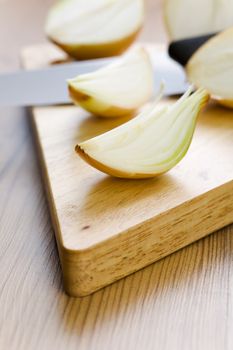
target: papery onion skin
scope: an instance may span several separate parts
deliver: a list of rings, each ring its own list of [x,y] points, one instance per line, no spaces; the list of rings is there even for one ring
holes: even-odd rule
[[[94,44],[68,45],[57,41],[48,37],[48,39],[58,46],[64,51],[71,57],[76,60],[84,60],[101,58],[121,55],[123,53],[131,46],[136,39],[142,29],[142,25],[138,30],[126,37],[119,40],[107,43],[98,44]]]
[[[233,100],[227,100],[219,98],[213,97],[213,99],[221,105],[227,108],[232,109],[233,109]]]
[[[126,179],[141,179],[152,178],[156,176],[162,175],[164,172],[158,173],[155,175],[144,173],[132,173],[121,171],[121,170],[110,167],[96,160],[90,156],[78,145],[75,148],[75,150],[84,161],[93,167],[102,172],[114,177]]]
[[[119,108],[121,107],[113,106],[106,106],[106,108],[104,111],[101,107],[101,110],[98,114],[95,104],[92,107],[93,97],[77,91],[72,86],[68,86],[70,96],[76,105],[79,105],[94,115],[99,117],[108,118],[117,118],[122,117],[133,116],[136,112],[137,108],[133,109]]]

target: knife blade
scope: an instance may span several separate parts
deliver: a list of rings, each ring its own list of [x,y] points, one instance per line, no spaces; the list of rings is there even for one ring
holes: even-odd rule
[[[118,58],[105,58],[86,61],[61,64],[38,70],[22,71],[0,75],[0,106],[30,106],[51,105],[71,103],[68,93],[66,80],[74,77],[80,74],[91,72],[103,67]],[[164,95],[176,95],[181,94],[186,90],[188,85],[184,71],[175,61],[171,59],[165,51],[153,52],[153,50],[149,50],[154,72],[154,94],[160,89],[161,80],[165,85]]]

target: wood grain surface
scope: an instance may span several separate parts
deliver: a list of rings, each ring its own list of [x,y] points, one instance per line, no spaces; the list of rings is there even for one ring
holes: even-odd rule
[[[135,181],[129,180],[115,179],[99,172],[87,165],[74,151],[75,145],[85,140],[109,130],[125,122],[127,118],[109,118],[99,119],[75,106],[52,106],[32,109],[33,126],[42,168],[63,271],[65,289],[70,296],[85,296],[167,255],[233,222],[233,164],[232,160],[233,138],[233,112],[213,104],[200,113],[191,148],[182,162],[167,174],[158,178]],[[28,47],[23,52],[23,60],[25,68],[36,68],[44,63],[57,62],[61,57],[60,51],[48,45]],[[153,63],[161,50],[161,46],[151,45],[150,52]],[[176,99],[167,99],[159,102],[158,108],[174,103]]]
[[[61,273],[55,243],[40,175],[39,167],[25,110],[1,107],[0,114],[0,349],[19,350],[61,350],[101,350],[105,349],[122,350],[171,350],[229,350],[233,348],[233,230],[232,226],[225,228],[206,238],[88,297],[77,299],[66,296],[61,283]],[[0,5],[0,70],[8,70],[18,65],[17,59],[20,46],[43,40],[43,33],[41,28],[49,1],[25,0],[1,0]],[[149,24],[145,39],[164,38],[164,33],[160,26],[160,1],[150,0],[148,4]]]

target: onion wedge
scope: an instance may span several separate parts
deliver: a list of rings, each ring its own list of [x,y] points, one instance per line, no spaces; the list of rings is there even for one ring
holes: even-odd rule
[[[155,177],[168,171],[174,167],[185,155],[190,145],[195,128],[197,117],[201,109],[207,103],[209,96],[205,89],[200,89],[191,95],[191,87],[179,100],[172,105],[163,107],[153,106],[146,110],[130,121],[116,128],[101,135],[81,143],[76,146],[77,153],[89,164],[99,170],[115,177],[137,179]]]
[[[137,109],[147,102],[152,97],[153,91],[153,71],[149,56],[143,48],[137,47],[117,60],[117,61],[103,68],[91,73],[80,75],[72,79],[68,80],[68,86],[71,98],[75,104],[79,105],[88,111],[98,116],[105,117],[118,117],[126,115],[131,115],[135,113]]]
[[[188,80],[197,87],[203,87],[208,91],[212,98],[216,99],[219,103],[232,108],[233,106],[233,27],[225,31],[208,40],[204,45],[199,48],[189,61],[186,68]]]
[[[168,33],[172,40],[176,40],[218,32],[230,27],[233,26],[233,0],[164,0],[164,18]]]
[[[112,56],[120,54],[126,50],[135,39],[143,24],[144,20],[144,0],[61,0],[56,2],[50,10],[47,19],[45,31],[49,39],[60,47],[75,59],[87,59]]]

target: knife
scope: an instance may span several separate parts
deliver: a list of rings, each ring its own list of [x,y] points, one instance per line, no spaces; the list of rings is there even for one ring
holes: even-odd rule
[[[68,93],[66,80],[74,77],[80,74],[91,72],[97,69],[101,68],[117,59],[118,58],[105,58],[86,61],[62,64],[39,70],[21,71],[0,75],[0,106],[32,106],[51,105],[71,103]],[[154,92],[155,96],[160,87],[161,81],[163,81],[165,86],[164,95],[176,95],[181,94],[187,89],[188,85],[183,68],[177,63],[169,57],[168,53],[164,50],[156,50],[148,50],[152,62],[154,73]]]
[[[218,33],[211,33],[209,34],[195,37],[178,40],[170,43],[168,50],[169,56],[183,66],[185,66],[191,57],[204,43],[217,34]]]

